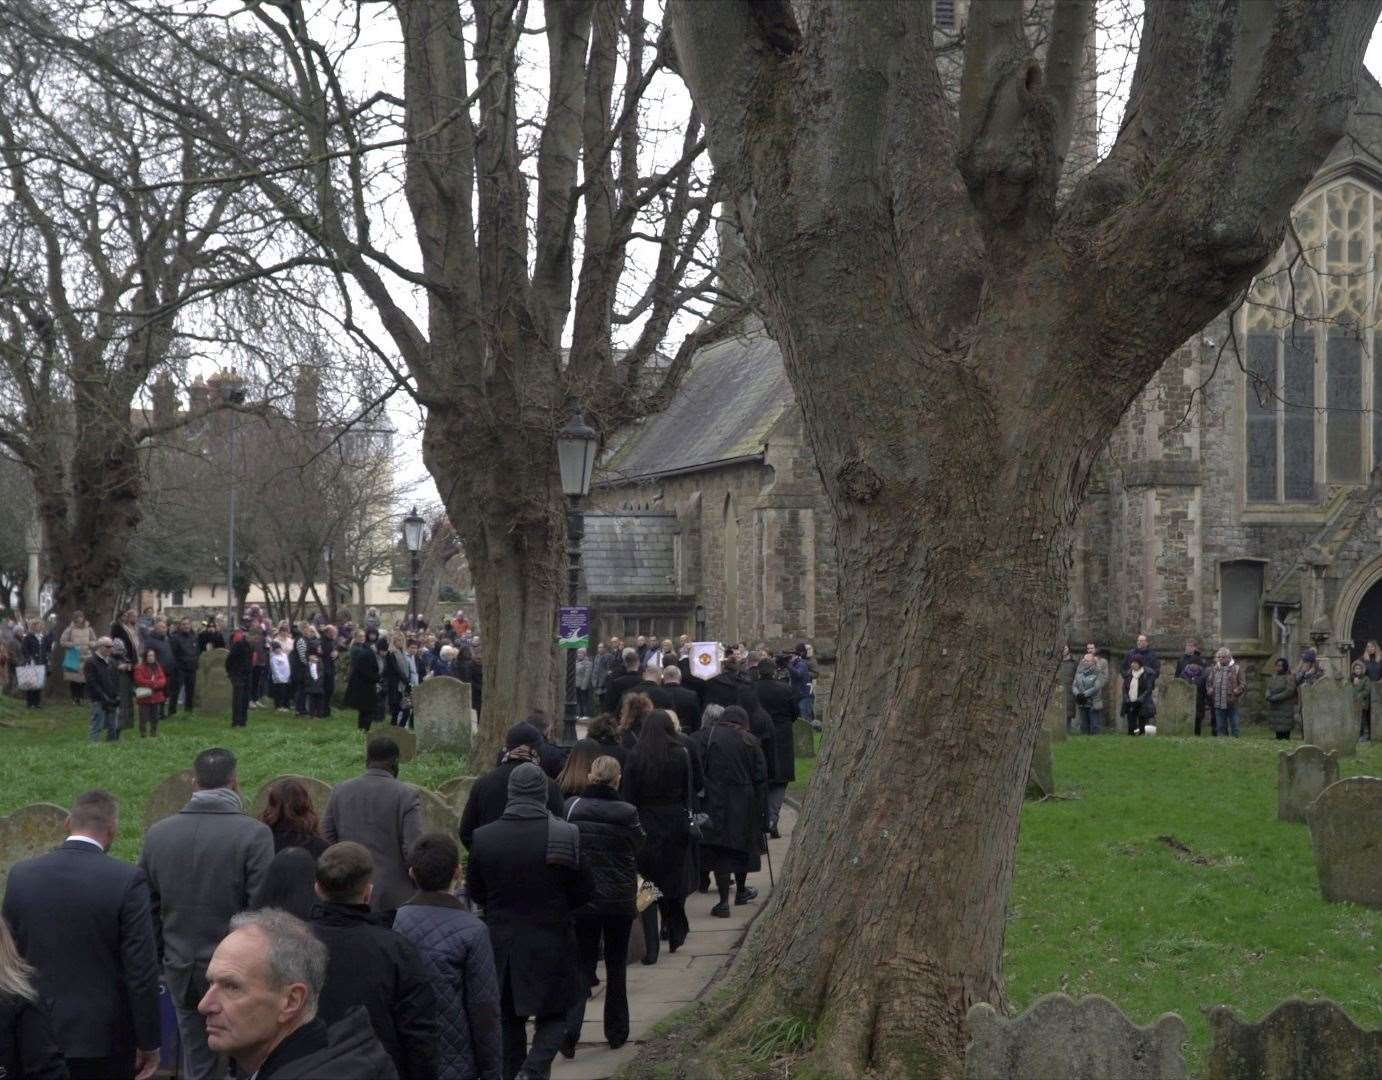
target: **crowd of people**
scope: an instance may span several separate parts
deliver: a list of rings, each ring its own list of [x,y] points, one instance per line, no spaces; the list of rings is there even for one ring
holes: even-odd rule
[[[137,866],[108,856],[120,825],[117,800],[103,789],[82,793],[72,801],[65,844],[11,869],[0,914],[0,1076],[28,1080],[97,1077],[149,1079],[166,1051],[160,1023],[160,985],[176,1018],[179,1075],[192,1080],[233,1075],[261,1080],[311,1077],[518,1080],[548,1077],[556,1054],[575,1055],[588,1000],[603,978],[603,1033],[612,1049],[630,1038],[627,963],[653,964],[684,946],[690,929],[684,903],[692,891],[716,889],[718,918],[758,898],[748,878],[761,869],[793,761],[791,723],[803,710],[815,669],[805,644],[791,654],[731,648],[714,678],[694,678],[687,654],[611,642],[596,654],[617,656],[621,669],[603,663],[598,713],[573,748],[552,744],[542,715],[511,726],[497,764],[473,783],[455,835],[423,831],[419,792],[398,780],[399,743],[380,733],[367,738],[364,773],[336,786],[320,814],[301,782],[276,780],[258,818],[247,815],[231,750],[203,750],[192,764],[196,788],[187,806],[147,829]],[[95,639],[91,658],[99,665],[112,646]]]
[[[1189,639],[1169,676],[1194,687],[1194,735],[1240,737],[1240,705],[1248,689],[1245,673],[1228,648],[1220,646],[1207,660],[1197,640]],[[1061,683],[1068,689],[1066,723],[1070,732],[1098,734],[1105,728],[1106,692],[1110,676],[1109,662],[1091,642],[1077,661],[1066,647],[1063,658]],[[1294,672],[1286,658],[1276,657],[1264,686],[1264,718],[1279,740],[1288,740],[1293,730],[1301,729],[1300,688],[1313,684],[1326,674],[1314,648],[1305,648]],[[1129,735],[1143,735],[1156,715],[1155,688],[1163,673],[1162,658],[1142,634],[1120,663],[1119,713]],[[1370,740],[1372,685],[1382,679],[1382,650],[1376,641],[1367,641],[1362,659],[1353,663],[1349,680],[1359,701],[1360,740]]]

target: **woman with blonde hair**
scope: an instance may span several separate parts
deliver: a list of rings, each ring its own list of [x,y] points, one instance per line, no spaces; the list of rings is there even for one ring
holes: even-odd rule
[[[64,650],[63,661],[63,680],[68,683],[73,705],[82,705],[85,700],[85,680],[84,665],[91,656],[96,639],[94,632],[81,611],[76,611],[58,640]],[[71,656],[75,649],[76,655],[75,662]]]
[[[0,917],[0,1077],[22,1080],[66,1080],[68,1073],[65,1061],[52,1033],[50,1021],[33,984],[33,968],[20,956],[7,922]]]

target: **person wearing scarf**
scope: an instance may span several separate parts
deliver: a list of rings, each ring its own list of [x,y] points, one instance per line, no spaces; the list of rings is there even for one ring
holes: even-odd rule
[[[538,765],[526,760],[514,767],[508,777],[508,799],[501,818],[476,829],[471,837],[466,884],[472,901],[480,906],[491,936],[500,991],[504,1076],[546,1077],[564,1039],[567,1012],[584,999],[588,990],[580,974],[573,913],[594,895],[587,869],[581,864],[579,830],[548,812],[549,779]],[[527,1045],[527,1018],[536,1019],[532,1045]]]

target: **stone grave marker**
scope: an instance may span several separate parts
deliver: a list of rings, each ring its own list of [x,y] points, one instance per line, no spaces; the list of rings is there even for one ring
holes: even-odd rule
[[[225,669],[225,661],[229,651],[222,648],[212,648],[202,653],[199,662],[197,690],[199,711],[215,713],[229,713],[231,706],[231,683]]]
[[[146,801],[141,820],[142,826],[145,831],[156,822],[181,811],[190,800],[195,787],[195,775],[192,769],[185,769],[167,777],[153,789]]]
[[[1055,785],[1051,744],[1051,733],[1043,727],[1038,732],[1033,749],[1025,793],[1025,798],[1031,800],[1039,800],[1055,793],[1056,789]]]
[[[447,781],[440,785],[437,791],[444,801],[455,810],[458,815],[463,811],[471,788],[476,778],[475,776],[460,776]]]
[[[473,729],[473,715],[470,685],[451,676],[431,676],[413,691],[414,722],[418,748],[422,752],[438,750],[470,753]]]
[[[1159,735],[1183,736],[1192,734],[1196,706],[1197,688],[1185,679],[1169,678],[1164,681],[1159,681],[1155,691],[1157,714],[1154,722]]]
[[[458,836],[459,822],[459,814],[442,795],[417,785],[409,784],[419,793],[422,824],[422,832],[442,832],[454,838]]]
[[[1341,757],[1357,755],[1358,721],[1355,714],[1355,695],[1352,686],[1345,680],[1326,677],[1299,690],[1303,718],[1305,742],[1325,750],[1333,750]]]
[[[314,808],[319,817],[324,816],[333,786],[316,778],[293,774],[284,774],[265,781],[259,788],[252,807],[248,812],[257,819],[267,807],[269,789],[276,783],[283,780],[294,780],[303,785],[306,790]]]
[[[1365,1030],[1356,1025],[1341,1007],[1331,1000],[1308,1002],[1294,998],[1277,1005],[1259,1024],[1245,1022],[1226,1006],[1215,1006],[1205,1010],[1212,1041],[1208,1062],[1207,1080],[1370,1080],[1382,1076],[1382,1030]]]
[[[1094,994],[1077,1001],[1062,993],[1041,996],[1022,1014],[1009,1020],[985,1002],[971,1007],[967,1016],[970,1038],[965,1061],[965,1080],[1112,1080],[1183,1080],[1187,1075],[1183,1052],[1187,1029],[1177,1014],[1163,1014],[1153,1025],[1141,1026],[1132,1023],[1112,1001]]]
[[[371,728],[370,737],[378,735],[393,738],[400,748],[399,761],[406,762],[416,760],[418,749],[418,739],[414,731],[410,729],[391,725],[386,725],[381,728]]]
[[[1323,899],[1332,902],[1350,902],[1382,910],[1382,780],[1374,777],[1352,777],[1328,786],[1305,811]]]
[[[52,803],[34,803],[20,807],[5,817],[0,817],[0,892],[2,894],[9,870],[15,863],[53,849],[65,841],[67,810]]]
[[[799,718],[793,722],[794,756],[800,758],[812,758],[816,756],[814,729],[805,721]]]
[[[1281,751],[1278,758],[1278,820],[1292,822],[1306,822],[1306,809],[1322,791],[1339,780],[1339,766],[1337,754],[1308,744],[1297,747],[1293,752]]]
[[[1058,678],[1050,691],[1043,717],[1043,728],[1048,731],[1053,741],[1064,741],[1069,736],[1066,727],[1066,707],[1067,689],[1062,684],[1063,679]]]

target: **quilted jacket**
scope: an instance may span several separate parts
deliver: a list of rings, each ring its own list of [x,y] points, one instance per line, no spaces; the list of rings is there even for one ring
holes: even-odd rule
[[[565,818],[579,829],[581,858],[588,868],[595,895],[580,912],[589,914],[634,915],[637,886],[636,856],[646,839],[636,808],[632,804],[622,801],[614,790],[604,785],[590,784],[582,793],[567,800]]]
[[[439,1007],[440,1024],[438,1080],[500,1080],[501,1062],[499,989],[488,927],[456,898],[442,892],[418,892],[396,912],[393,929],[413,943],[432,982]]]

